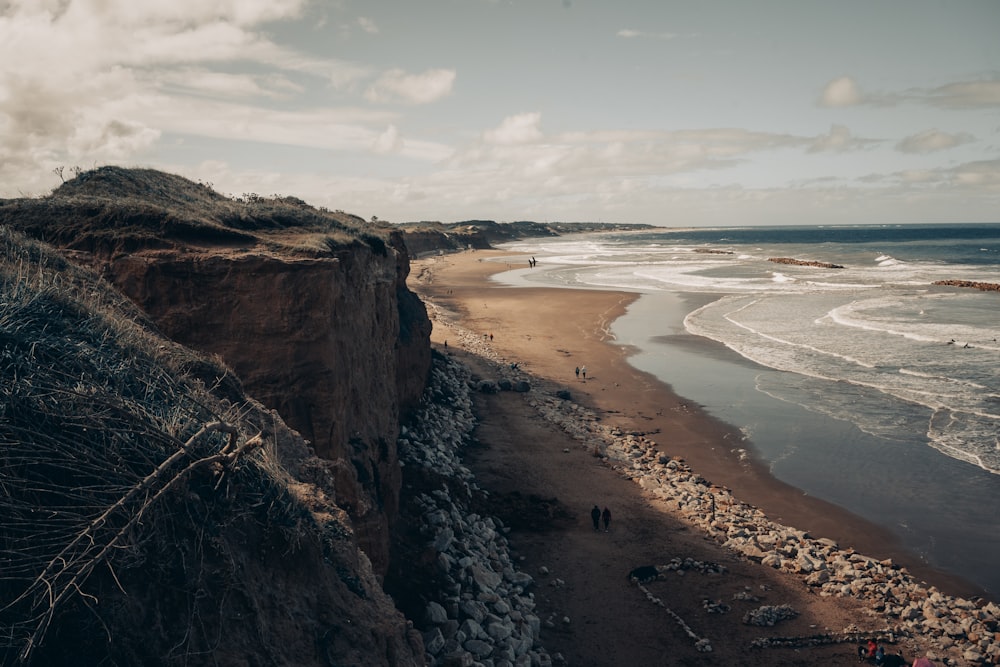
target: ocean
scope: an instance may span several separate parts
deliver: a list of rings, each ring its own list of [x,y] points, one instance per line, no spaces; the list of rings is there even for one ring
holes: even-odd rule
[[[577,235],[504,244],[503,249],[538,259],[538,266],[505,272],[495,278],[505,284],[624,290],[642,295],[610,329],[618,343],[634,348],[629,361],[743,433],[742,447],[767,464],[773,475],[806,493],[834,503],[891,531],[910,552],[931,566],[965,577],[996,596],[1000,587],[1000,415],[1000,292],[931,284],[944,279],[1000,284],[1000,224],[658,229],[639,232]]]

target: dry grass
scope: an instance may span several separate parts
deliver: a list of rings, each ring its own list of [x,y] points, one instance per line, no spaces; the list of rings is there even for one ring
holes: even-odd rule
[[[0,225],[7,225],[53,245],[109,256],[141,250],[186,246],[239,247],[271,246],[294,252],[322,253],[329,250],[331,241],[335,247],[364,243],[376,250],[388,237],[390,226],[382,223],[368,223],[356,216],[313,207],[294,197],[262,196],[254,193],[232,196],[220,194],[207,185],[193,182],[182,177],[153,170],[103,167],[83,172],[57,189],[48,197],[0,201]]]
[[[196,568],[207,547],[203,533],[207,526],[240,520],[283,525],[292,543],[307,513],[294,502],[274,463],[260,447],[260,428],[246,419],[247,407],[217,399],[218,390],[238,396],[238,388],[224,367],[156,337],[142,315],[118,294],[86,272],[69,264],[43,247],[0,227],[0,382],[0,578],[0,652],[3,664],[29,664],[53,627],[94,626],[110,633],[97,602],[122,574],[141,568],[143,578],[176,578],[176,568]],[[162,554],[179,551],[195,555],[179,565]],[[192,497],[204,509],[197,525],[190,522]],[[217,542],[211,549],[225,552],[229,547]],[[90,581],[100,571],[100,584]],[[239,488],[239,500],[229,498]]]

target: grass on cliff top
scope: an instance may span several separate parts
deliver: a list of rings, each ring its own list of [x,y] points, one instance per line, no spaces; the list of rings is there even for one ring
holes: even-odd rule
[[[222,365],[156,336],[142,314],[116,292],[88,272],[70,264],[49,249],[0,226],[0,517],[0,664],[59,664],[48,651],[66,650],[88,664],[88,647],[106,648],[104,637],[120,632],[111,617],[120,606],[108,601],[129,586],[134,606],[138,587],[160,585],[163,595],[179,596],[178,614],[200,614],[198,597],[206,594],[199,568],[229,549],[217,526],[250,520],[261,524],[276,520],[291,531],[306,513],[290,499],[287,485],[273,473],[276,465],[259,446],[258,426],[247,422],[240,385]],[[176,619],[170,640],[180,647],[196,639],[184,636],[191,618]]]
[[[380,240],[384,246],[389,227],[375,222],[367,223],[357,216],[313,207],[295,197],[267,196],[249,193],[233,197],[218,193],[209,185],[194,182],[180,176],[149,169],[131,169],[108,166],[84,172],[66,182],[46,197],[0,201],[0,225],[7,225],[53,245],[105,255],[133,252],[137,250],[193,246],[246,248],[260,246],[296,251],[322,252],[360,242],[376,248]]]

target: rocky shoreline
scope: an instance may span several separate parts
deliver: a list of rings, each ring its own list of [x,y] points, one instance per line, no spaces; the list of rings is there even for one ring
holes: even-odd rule
[[[863,601],[881,640],[897,644],[917,637],[938,661],[953,665],[1000,664],[1000,605],[947,595],[914,579],[906,569],[888,560],[877,560],[799,530],[769,520],[761,510],[737,500],[728,489],[713,484],[696,474],[684,461],[664,453],[652,439],[604,425],[590,410],[573,402],[567,391],[543,391],[531,375],[502,362],[478,334],[450,325],[461,333],[460,346],[494,364],[496,376],[486,388],[521,385],[525,399],[542,417],[572,436],[583,447],[667,506],[675,514],[738,556],[799,577],[820,596],[838,596]],[[509,558],[502,524],[474,515],[463,518],[454,501],[436,493],[425,498],[428,540],[442,547],[441,566],[454,573],[451,594],[438,605],[428,605],[428,618],[434,619],[430,630],[424,633],[430,664],[535,665],[560,661],[560,656],[549,656],[538,643],[538,629],[544,626],[535,614],[530,575],[519,573]],[[406,464],[447,469],[474,487],[470,472],[460,463],[461,440],[448,424],[459,424],[470,433],[474,420],[471,413],[460,419],[437,417],[421,435],[409,431],[400,442]],[[801,646],[856,641],[862,636],[858,628],[847,627],[840,632],[760,640],[764,645]],[[472,384],[468,371],[449,363],[449,393]],[[484,610],[474,602],[494,604],[484,627],[471,609]],[[709,641],[694,635],[700,650],[711,651]],[[669,563],[656,566],[657,577],[672,570]],[[464,535],[458,553],[446,552],[456,546],[455,534]],[[496,597],[501,611],[510,608],[514,615],[497,615]],[[464,653],[478,662],[454,662]],[[470,398],[449,400],[463,406]],[[651,603],[663,603],[646,591]],[[468,644],[474,633],[480,643]],[[471,389],[484,390],[477,382]]]
[[[406,481],[406,467],[421,469],[443,479],[440,487],[416,496],[420,519],[419,532],[435,555],[434,567],[441,582],[438,599],[428,601],[422,619],[415,619],[423,637],[427,662],[429,666],[546,667],[563,660],[549,656],[538,640],[543,622],[535,612],[533,577],[516,569],[504,534],[508,531],[500,520],[472,512],[469,500],[475,494],[482,494],[471,471],[461,462],[461,450],[469,441],[475,423],[471,394],[473,385],[470,370],[449,357],[436,355],[429,384],[419,413],[409,426],[402,429],[398,444]]]

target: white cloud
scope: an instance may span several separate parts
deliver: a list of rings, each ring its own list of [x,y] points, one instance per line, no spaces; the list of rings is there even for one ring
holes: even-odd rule
[[[906,137],[896,144],[896,149],[905,153],[927,153],[949,149],[975,140],[970,134],[964,132],[953,134],[942,132],[936,129],[931,129]]]
[[[336,148],[351,146],[369,150],[391,117],[358,109],[283,111],[259,106],[258,101],[281,102],[303,93],[301,77],[317,77],[348,93],[373,72],[370,68],[335,60],[306,56],[274,43],[261,28],[267,23],[301,16],[304,0],[20,0],[0,4],[0,182],[25,182],[24,172],[49,173],[56,164],[91,164],[104,160],[127,161],[148,151],[166,133],[186,133],[217,138]],[[447,154],[433,144],[415,143],[413,149],[419,156]]]
[[[281,74],[257,75],[253,74],[237,74],[214,71],[201,67],[185,67],[165,71],[153,77],[160,87],[223,99],[241,98],[279,98],[304,91],[302,86],[293,82]]]
[[[835,124],[831,126],[830,131],[813,139],[808,149],[809,152],[843,152],[866,149],[877,144],[880,140],[855,137],[847,127]]]
[[[139,3],[132,0],[62,0],[57,3],[62,10],[59,14],[70,20],[97,18],[101,23],[110,22],[126,25],[175,24],[193,24],[222,21],[242,26],[250,26],[262,23],[290,19],[299,16],[306,3],[306,0],[145,0]]]
[[[955,82],[928,89],[911,89],[903,91],[872,92],[868,93],[862,92],[856,81],[850,77],[844,76],[830,81],[825,87],[818,101],[819,106],[837,108],[862,105],[890,107],[905,102],[924,104],[942,109],[961,110],[1000,108],[1000,79]]]
[[[458,152],[435,173],[433,190],[438,191],[446,182],[469,198],[482,201],[485,210],[490,210],[492,203],[508,199],[556,208],[582,199],[601,198],[624,206],[629,194],[638,196],[661,190],[669,185],[690,184],[699,189],[712,181],[708,175],[746,163],[756,153],[786,148],[804,148],[810,144],[811,138],[730,128],[677,131],[620,131],[577,132],[545,135],[540,130],[541,114],[534,112],[507,117],[498,127],[482,133],[483,141]],[[431,185],[424,183],[421,191],[432,190]],[[443,192],[434,196],[447,197]]]
[[[937,107],[953,109],[1000,108],[1000,80],[990,80],[986,81],[964,82],[951,83],[928,91],[921,97],[928,103]]]
[[[134,109],[134,115],[145,119],[149,125],[161,128],[166,132],[240,141],[278,144],[311,148],[368,152],[381,132],[377,127],[384,127],[394,116],[360,109],[326,109],[322,108],[287,110],[193,97],[160,97],[147,107]]]
[[[400,69],[391,69],[382,74],[365,93],[366,99],[375,103],[400,102],[410,104],[424,104],[436,101],[450,94],[456,77],[456,71],[447,69],[431,69],[419,74],[409,74]]]
[[[649,38],[666,40],[673,39],[677,34],[666,32],[649,32],[632,29],[624,28],[616,32],[616,36],[627,39],[631,39],[644,37]]]
[[[955,182],[958,186],[987,190],[995,194],[1000,194],[1000,159],[968,162],[950,170]]]
[[[851,77],[843,76],[829,82],[825,87],[820,97],[818,102],[820,106],[836,108],[854,106],[862,103],[863,97],[861,92],[857,84]]]
[[[483,138],[486,143],[503,145],[528,143],[540,140],[543,136],[540,128],[541,114],[537,112],[519,114],[505,118],[497,128],[491,129],[483,133]]]
[[[366,17],[359,17],[357,20],[358,25],[362,28],[362,30],[369,34],[376,34],[380,31],[378,27],[374,20]]]
[[[128,158],[152,145],[160,136],[160,131],[132,121],[111,120],[106,122],[103,118],[93,118],[88,122],[78,123],[75,130],[67,142],[68,151],[71,155],[90,158],[92,162],[116,161]]]
[[[403,142],[399,134],[398,128],[394,125],[389,125],[384,132],[377,137],[373,144],[373,151],[380,154],[385,154],[397,152],[402,148]]]

